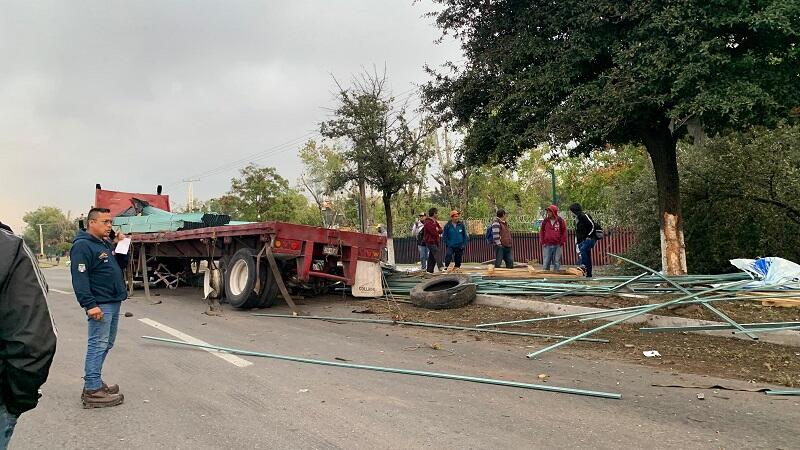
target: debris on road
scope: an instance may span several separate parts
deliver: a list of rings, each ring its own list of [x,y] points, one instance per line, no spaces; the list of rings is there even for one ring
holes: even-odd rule
[[[657,357],[661,357],[661,355],[658,351],[654,350],[650,350],[652,351],[643,351],[643,355],[648,358]]]
[[[534,384],[504,380],[434,372],[366,365],[312,359],[292,356],[273,354],[209,345],[189,343],[183,341],[149,336],[142,336],[143,339],[151,340],[189,347],[202,348],[246,356],[260,357],[311,364],[400,374],[453,380],[520,388],[603,398],[612,399],[620,399],[622,394],[573,388]]]

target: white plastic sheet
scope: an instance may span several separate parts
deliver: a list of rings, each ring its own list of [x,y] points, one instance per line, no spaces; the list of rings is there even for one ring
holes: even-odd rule
[[[757,259],[736,259],[730,260],[731,264],[748,274],[756,281],[747,285],[748,287],[769,286],[773,286],[788,289],[800,289],[800,265],[791,261],[777,257],[766,257]]]

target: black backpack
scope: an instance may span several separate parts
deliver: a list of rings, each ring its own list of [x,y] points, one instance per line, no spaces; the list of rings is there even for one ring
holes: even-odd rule
[[[596,240],[600,240],[604,238],[604,231],[602,226],[600,222],[595,220],[587,213],[586,216],[592,224],[592,230],[588,236]]]
[[[424,231],[425,233],[424,226],[423,227],[418,233],[416,237],[416,241],[418,246],[420,246],[425,245],[424,238]]]

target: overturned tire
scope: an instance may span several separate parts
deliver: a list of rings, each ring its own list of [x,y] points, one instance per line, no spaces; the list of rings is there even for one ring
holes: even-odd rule
[[[237,308],[250,308],[255,306],[259,300],[259,296],[253,291],[256,277],[256,262],[251,249],[240,249],[232,256],[226,265],[225,270],[224,283],[225,297],[230,305]]]
[[[476,285],[471,282],[471,278],[467,275],[444,275],[428,280],[417,285],[410,291],[410,301],[416,306],[429,309],[449,309],[461,307],[470,303],[475,299],[476,293]]]

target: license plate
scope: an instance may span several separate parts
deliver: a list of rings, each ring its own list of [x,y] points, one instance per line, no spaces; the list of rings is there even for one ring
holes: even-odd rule
[[[323,249],[323,254],[328,255],[337,255],[338,253],[338,247],[336,246],[324,246]]]

